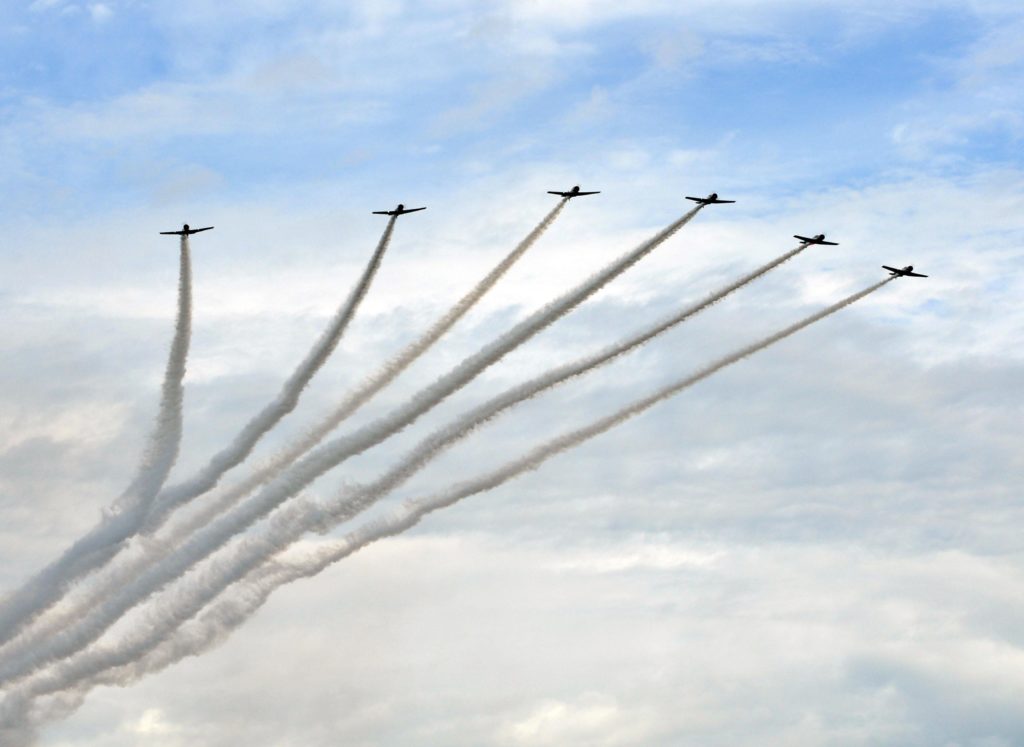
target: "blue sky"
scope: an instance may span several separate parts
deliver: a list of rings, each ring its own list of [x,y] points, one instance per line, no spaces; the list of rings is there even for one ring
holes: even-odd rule
[[[97,686],[74,713],[43,728],[39,744],[84,747],[262,744],[469,745],[1014,745],[1023,742],[1024,560],[1019,546],[1024,232],[1024,12],[1017,1],[812,0],[387,2],[33,1],[0,6],[0,298],[0,589],[13,588],[92,524],[128,481],[151,426],[174,312],[176,245],[156,233],[187,222],[218,227],[194,241],[196,313],[186,381],[185,438],[175,478],[190,474],[272,396],[328,320],[380,234],[379,210],[401,201],[430,208],[401,221],[376,283],[336,354],[255,458],[268,457],[428,324],[508,251],[553,204],[545,191],[580,184],[603,194],[574,201],[529,255],[437,346],[354,420],[358,424],[387,411],[494,336],[681,214],[684,196],[716,191],[739,202],[705,212],[656,253],[391,442],[314,484],[313,497],[374,476],[421,436],[503,387],[609,343],[792,247],[791,234],[827,232],[840,246],[812,250],[637,353],[519,408],[436,461],[395,499],[427,493],[601,414],[881,277],[879,264],[914,264],[931,278],[900,282],[521,479],[434,516],[413,532],[369,548],[315,579],[290,585],[222,645],[123,688]]]
[[[1000,90],[1008,96],[1020,61],[999,58],[1001,24],[1017,21],[1012,9],[984,11],[958,3],[885,6],[803,3],[757,6],[742,4],[632,13],[599,3],[551,13],[541,5],[459,4],[302,9],[275,2],[247,8],[55,2],[6,9],[3,79],[6,160],[21,167],[5,176],[5,203],[28,213],[66,201],[89,208],[188,199],[180,189],[161,192],[157,175],[191,174],[208,198],[337,182],[380,191],[397,182],[422,189],[432,183],[464,183],[468,161],[494,173],[526,157],[586,164],[620,143],[701,150],[727,143],[731,159],[789,163],[772,174],[772,187],[856,185],[901,168],[953,169],[964,162],[1019,166],[1019,122],[996,114],[1018,102],[992,100]],[[721,178],[742,185],[745,177],[727,172]]]

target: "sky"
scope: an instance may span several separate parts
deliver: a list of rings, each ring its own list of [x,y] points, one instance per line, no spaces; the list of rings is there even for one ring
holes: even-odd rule
[[[1024,743],[1024,554],[1020,549],[1024,348],[1024,9],[1014,0],[719,0],[715,2],[569,0],[258,2],[8,0],[0,6],[0,331],[0,592],[12,590],[94,524],[130,480],[152,427],[175,313],[177,241],[157,234],[185,223],[217,227],[193,239],[195,326],[187,369],[183,450],[171,481],[195,470],[273,396],[344,298],[382,231],[380,211],[401,202],[429,209],[400,220],[376,281],[340,346],[291,415],[257,448],[256,461],[271,456],[434,320],[512,248],[574,183],[602,193],[573,201],[534,248],[441,342],[352,420],[356,426],[386,412],[522,318],[681,215],[687,195],[717,193],[738,203],[708,209],[639,265],[406,430],[313,484],[314,498],[375,476],[427,432],[509,385],[617,340],[795,246],[794,234],[826,233],[839,247],[815,247],[640,351],[517,408],[438,459],[386,503],[428,494],[599,416],[883,277],[880,264],[913,265],[929,279],[901,281],[518,479],[433,515],[408,533],[377,543],[315,577],[286,586],[222,645],[123,688],[97,687],[74,714],[44,726],[37,741],[47,747],[222,745],[713,745],[999,747]]]

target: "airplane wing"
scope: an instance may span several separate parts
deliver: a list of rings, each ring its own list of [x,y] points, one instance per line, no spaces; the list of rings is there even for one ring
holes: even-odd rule
[[[161,235],[183,235],[183,231],[169,231],[167,232],[160,232]]]
[[[580,196],[591,195],[600,193],[600,191],[582,191],[576,193],[576,196]]]
[[[706,200],[707,199],[698,197],[686,196],[685,199],[700,203],[706,202]]]
[[[564,197],[569,195],[565,192],[554,191],[549,191],[546,193],[560,196]]]
[[[905,272],[903,273],[905,276],[920,277],[929,277],[926,275],[914,272]]]
[[[419,207],[421,208],[407,209],[403,209],[400,214],[402,214],[420,211],[426,209],[426,207]]]
[[[215,227],[211,226],[209,227],[205,227],[197,229],[190,229],[190,233],[196,233],[210,230],[214,228]]]
[[[814,239],[806,237],[798,235],[794,235],[793,237],[807,243],[814,243]]]
[[[824,245],[838,246],[838,242],[824,241],[817,242]]]
[[[389,215],[393,214],[395,212],[393,211],[372,211],[372,214]]]
[[[737,201],[733,200],[727,200],[715,199],[713,202],[716,204],[721,204],[734,203]]]
[[[883,265],[882,268],[896,273],[901,273],[904,272],[900,269],[899,269],[892,267]]]

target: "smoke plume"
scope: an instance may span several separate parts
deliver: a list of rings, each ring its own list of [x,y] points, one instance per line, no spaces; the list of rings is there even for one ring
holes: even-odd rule
[[[428,514],[495,487],[543,464],[548,459],[607,431],[718,372],[843,309],[892,281],[889,277],[783,329],[719,359],[688,376],[587,425],[550,440],[519,457],[479,477],[464,481],[426,498],[407,502],[397,510],[363,525],[340,540],[325,545],[291,562],[273,561],[253,568],[241,590],[212,606],[193,624],[166,642],[162,637],[197,610],[179,607],[160,611],[140,633],[116,646],[90,649],[12,692],[5,703],[4,720],[9,720],[12,727],[23,722],[25,709],[36,698],[70,689],[78,694],[100,682],[124,684],[148,672],[168,665],[185,656],[195,655],[220,641],[256,611],[276,588],[299,578],[309,577],[377,540],[398,534],[416,525]],[[295,505],[274,520],[283,525],[295,520],[306,507]]]
[[[421,415],[462,387],[503,356],[553,323],[635,264],[686,225],[704,206],[698,205],[636,248],[616,260],[575,288],[536,312],[468,358],[390,413],[348,435],[322,445],[269,483],[260,491],[193,535],[173,552],[95,606],[87,615],[41,645],[15,648],[0,667],[0,683],[19,678],[52,661],[69,655],[94,641],[126,612],[202,560],[323,474],[349,457],[370,448],[413,422]]]
[[[177,316],[164,377],[161,400],[155,426],[147,449],[133,480],[101,522],[78,540],[55,561],[38,572],[0,603],[0,643],[8,641],[65,593],[71,581],[103,563],[110,557],[109,548],[127,536],[143,517],[166,479],[177,458],[182,434],[182,405],[184,394],[183,382],[191,335],[192,295],[192,273],[189,241],[187,235],[182,235],[180,246]]]
[[[569,200],[563,198],[519,244],[475,286],[422,335],[407,346],[347,396],[337,408],[296,442],[276,455],[246,479],[228,489],[181,527],[178,532],[182,536],[186,536],[275,476],[312,448],[398,376],[431,347],[477,303],[539,239],[556,219]]]

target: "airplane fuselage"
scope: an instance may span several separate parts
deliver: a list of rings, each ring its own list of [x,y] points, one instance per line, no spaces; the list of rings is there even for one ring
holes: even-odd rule
[[[570,199],[575,197],[599,194],[599,191],[581,191],[580,186],[575,184],[569,191],[548,191],[549,194],[560,196],[566,199]]]
[[[687,196],[686,199],[696,202],[700,205],[719,204],[725,204],[734,203],[734,200],[721,200],[716,192],[712,192],[707,197],[699,197]]]
[[[794,235],[794,237],[809,245],[814,244],[827,245],[834,246],[838,245],[837,242],[825,241],[825,234],[818,234],[810,237],[799,235]]]
[[[882,265],[883,269],[889,270],[890,277],[927,277],[929,276],[914,272],[913,264],[900,268]]]
[[[377,211],[373,211],[373,214],[376,214],[392,216],[397,216],[426,209],[425,207],[417,208],[407,209],[404,204],[399,203],[394,210]]]
[[[186,222],[180,231],[175,231],[159,232],[163,235],[170,235],[189,236],[201,232],[211,230],[213,226],[196,229],[192,229]]]

